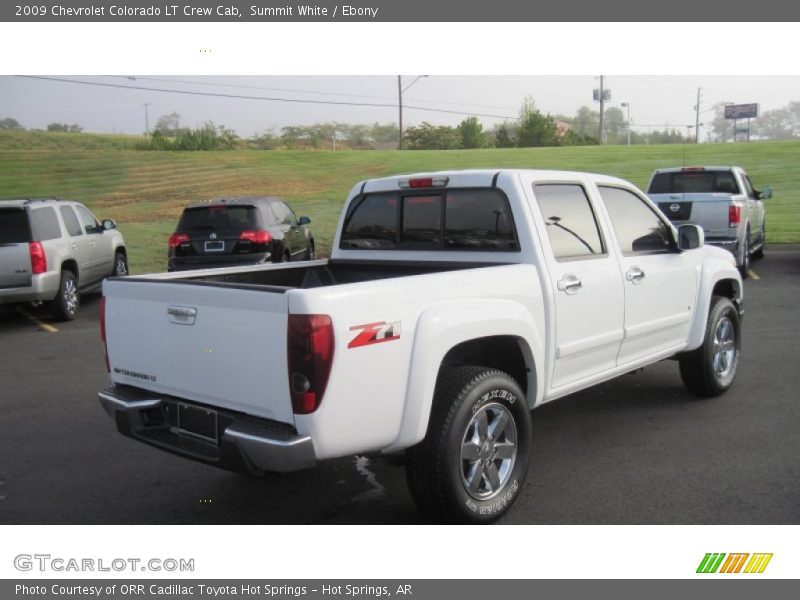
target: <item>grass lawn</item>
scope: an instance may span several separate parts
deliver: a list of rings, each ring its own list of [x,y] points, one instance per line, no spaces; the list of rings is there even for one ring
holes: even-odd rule
[[[470,168],[548,168],[589,171],[618,176],[644,187],[653,168],[697,164],[740,165],[747,169],[756,187],[772,185],[775,197],[767,202],[769,243],[800,243],[800,142],[756,142],[748,144],[725,144],[625,146],[437,151],[282,151],[158,152],[134,150],[141,137],[35,132],[0,132],[0,198],[56,195],[84,202],[101,218],[115,218],[128,243],[132,273],[164,270],[166,263],[166,241],[183,206],[189,202],[223,196],[254,195],[278,195],[287,200],[299,215],[309,215],[320,255],[327,255],[343,202],[354,183],[367,178],[419,171]]]

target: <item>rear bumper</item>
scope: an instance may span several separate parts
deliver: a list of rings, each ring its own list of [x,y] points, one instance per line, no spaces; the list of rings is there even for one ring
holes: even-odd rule
[[[258,265],[263,264],[271,260],[272,253],[267,252],[263,253],[213,256],[205,255],[201,256],[179,257],[168,257],[168,271],[178,271],[245,266]]]
[[[53,271],[32,276],[30,286],[22,287],[0,288],[0,304],[23,302],[36,302],[53,300],[58,292],[61,274],[57,271]]]
[[[253,417],[238,413],[223,411],[170,397],[161,396],[126,386],[113,386],[98,393],[99,399],[104,409],[116,423],[118,431],[124,435],[174,454],[230,470],[255,474],[266,472],[291,472],[313,467],[316,461],[311,437],[298,435],[290,425]],[[180,414],[186,408],[206,413],[213,419],[214,439],[187,431],[180,426]]]

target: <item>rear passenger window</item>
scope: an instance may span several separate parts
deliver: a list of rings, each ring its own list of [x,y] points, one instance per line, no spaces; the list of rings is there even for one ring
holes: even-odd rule
[[[44,207],[31,210],[31,226],[34,237],[36,241],[43,241],[61,238],[61,230],[54,207]]]
[[[559,259],[587,257],[605,254],[605,249],[594,212],[583,187],[576,184],[539,184],[534,186],[534,194],[543,217],[554,256]]]
[[[72,208],[68,206],[62,206],[60,209],[61,214],[68,232],[70,236],[74,237],[82,235],[81,226]]]
[[[641,198],[629,191],[617,188],[599,186],[600,192],[611,219],[621,250],[625,254],[643,252],[650,253],[671,252],[674,247],[672,240],[671,230],[661,218]]]

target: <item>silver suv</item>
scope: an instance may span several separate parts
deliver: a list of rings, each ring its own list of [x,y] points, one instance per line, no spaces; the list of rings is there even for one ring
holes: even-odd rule
[[[56,198],[43,199],[20,199],[0,201],[0,304],[23,302],[41,303],[49,302],[55,319],[64,320],[75,319],[79,306],[79,292],[96,288],[106,276],[126,276],[128,272],[127,253],[123,237],[112,220],[98,221],[86,207],[79,203]]]

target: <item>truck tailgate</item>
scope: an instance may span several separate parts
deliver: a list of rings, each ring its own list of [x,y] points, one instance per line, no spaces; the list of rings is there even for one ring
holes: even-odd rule
[[[727,236],[729,232],[729,209],[732,199],[731,194],[719,193],[674,193],[670,194],[649,194],[651,199],[671,221],[678,223],[692,223],[702,226],[707,236]]]
[[[108,280],[104,283],[106,336],[111,377],[114,383],[133,386],[154,392],[286,423],[294,423],[288,383],[286,350],[288,303],[286,293],[269,289],[248,289],[244,286],[231,287],[129,278]]]

